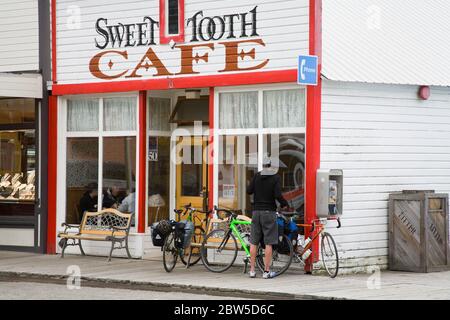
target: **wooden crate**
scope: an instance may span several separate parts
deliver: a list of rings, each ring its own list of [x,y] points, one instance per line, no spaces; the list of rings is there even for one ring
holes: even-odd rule
[[[437,194],[431,191],[402,191],[404,192],[391,194],[389,198],[389,269],[399,271],[428,272],[450,270],[449,225],[448,198],[448,194]]]

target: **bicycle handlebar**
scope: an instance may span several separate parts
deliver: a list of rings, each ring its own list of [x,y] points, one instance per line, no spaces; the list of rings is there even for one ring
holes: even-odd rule
[[[220,212],[224,212],[227,217],[231,216],[235,218],[236,217],[239,215],[234,212],[228,209],[220,208],[219,208],[216,206],[214,206],[214,211]]]

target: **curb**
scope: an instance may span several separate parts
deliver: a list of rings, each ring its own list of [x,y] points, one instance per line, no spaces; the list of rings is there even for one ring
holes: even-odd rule
[[[176,292],[202,294],[219,297],[221,296],[234,297],[237,293],[239,298],[243,298],[269,300],[347,300],[341,298],[317,296],[318,295],[295,294],[266,291],[263,292],[254,290],[235,289],[189,285],[155,282],[146,282],[126,280],[106,279],[102,279],[91,277],[83,277],[82,275],[81,280],[84,286],[89,287],[134,290]],[[34,282],[58,284],[66,284],[68,276],[64,275],[57,275],[33,273],[15,272],[8,272],[0,271],[0,282],[10,281],[11,282]]]

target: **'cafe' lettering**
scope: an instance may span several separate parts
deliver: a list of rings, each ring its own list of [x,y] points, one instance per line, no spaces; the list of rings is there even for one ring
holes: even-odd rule
[[[179,51],[179,65],[178,70],[170,70],[152,47],[158,44],[155,41],[156,30],[159,26],[159,22],[147,16],[141,22],[133,24],[121,24],[109,25],[107,19],[103,18],[98,19],[96,23],[96,32],[101,36],[95,39],[95,46],[102,50],[91,58],[89,67],[91,74],[100,79],[109,80],[123,77],[128,78],[139,78],[143,76],[143,72],[153,69],[153,76],[187,75],[200,74],[194,67],[201,61],[207,64],[211,55],[220,46],[224,53],[223,67],[217,72],[235,72],[262,69],[268,64],[269,59],[246,67],[239,65],[242,60],[250,61],[256,59],[256,47],[266,45],[260,37],[257,31],[257,6],[249,12],[210,17],[204,16],[202,10],[196,13],[185,22],[191,33],[190,44],[175,44],[167,48]],[[149,47],[133,68],[123,68],[123,62],[128,62],[129,58],[128,47]],[[236,30],[236,25],[240,26],[240,30]],[[196,50],[202,50],[202,55]]]

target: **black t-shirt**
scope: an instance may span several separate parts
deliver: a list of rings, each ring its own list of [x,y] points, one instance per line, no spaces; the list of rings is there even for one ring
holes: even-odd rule
[[[89,192],[87,192],[86,191],[80,200],[80,207],[81,213],[82,215],[85,211],[92,212],[96,212],[97,210],[97,204],[98,198],[96,197],[92,198],[89,194]]]
[[[277,207],[275,199],[279,202],[281,207],[285,207],[289,205],[282,195],[281,190],[280,181],[280,177],[275,173],[268,170],[263,170],[262,172],[258,172],[253,178],[247,188],[247,193],[255,195],[254,196],[253,210],[264,210],[275,211]]]
[[[106,191],[104,192],[103,203],[103,208],[112,208],[115,204],[119,204],[119,202],[117,198],[113,196],[110,192]]]

